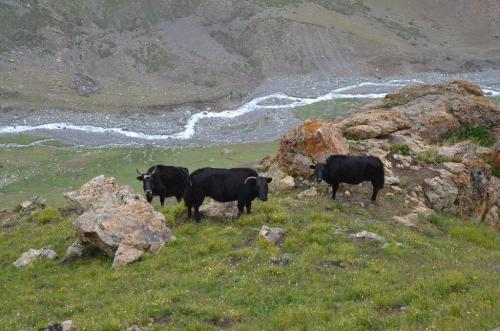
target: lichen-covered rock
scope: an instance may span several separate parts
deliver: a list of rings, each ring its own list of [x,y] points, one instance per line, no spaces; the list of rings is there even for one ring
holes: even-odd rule
[[[13,264],[14,266],[18,268],[26,266],[32,263],[38,259],[56,259],[57,255],[52,246],[48,246],[38,250],[34,249],[30,249],[26,252],[21,255]]]
[[[430,178],[424,180],[424,193],[427,199],[428,205],[435,210],[439,211],[446,210],[452,210],[455,206],[455,202],[458,196],[459,191],[458,188],[452,180],[450,179],[451,173],[447,173],[450,175],[438,176]]]
[[[489,99],[485,97],[479,86],[463,81],[455,81],[441,84],[420,85],[408,86],[388,95],[378,105],[370,106],[382,110],[387,110],[395,113],[400,112],[410,120],[412,129],[428,142],[437,142],[443,134],[458,131],[464,123],[491,129],[499,126],[500,120],[500,108],[496,106]],[[371,109],[363,109],[363,113]]]
[[[460,163],[445,162],[442,166],[448,170],[439,169],[439,175],[432,178],[428,178],[424,180],[424,192],[428,206],[437,211],[447,210],[448,211],[459,211],[462,217],[468,218],[481,219],[488,207],[488,199],[490,195],[488,191],[490,187],[490,173],[489,166],[479,159],[465,159]]]
[[[347,140],[343,137],[342,132],[332,121],[315,120],[313,121],[307,121],[298,127],[287,132],[282,136],[278,153],[276,160],[281,169],[289,174],[300,175],[310,175],[312,172],[309,166],[315,162],[321,162],[325,161],[327,157],[333,154],[347,154],[349,150]]]
[[[452,146],[444,146],[438,149],[438,157],[446,159],[460,162],[462,159],[466,158],[475,157],[478,147],[478,146],[467,140],[467,141],[460,142]]]
[[[378,109],[373,110],[368,110],[354,114],[341,121],[338,125],[343,131],[346,134],[354,136],[363,139],[375,138],[382,137],[394,132],[409,128],[411,127],[411,123],[407,117],[402,113],[398,111],[382,111]]]
[[[151,204],[147,203],[142,196],[137,194],[129,186],[119,186],[114,178],[110,177],[99,176],[84,184],[80,190],[64,194],[66,199],[82,213],[78,218],[75,223],[81,242],[98,248],[110,256],[114,256],[121,244],[151,253],[157,253],[166,242],[176,239],[165,225],[164,215],[155,211]]]

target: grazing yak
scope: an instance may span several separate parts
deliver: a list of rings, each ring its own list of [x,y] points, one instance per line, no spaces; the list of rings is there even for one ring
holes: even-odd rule
[[[377,193],[383,188],[384,182],[384,167],[382,162],[379,158],[371,156],[359,156],[337,155],[331,155],[326,161],[326,163],[318,163],[310,167],[315,170],[315,177],[318,182],[323,180],[332,186],[332,198],[335,200],[336,193],[338,189],[339,183],[358,184],[364,181],[371,181],[373,188],[373,192],[371,198],[372,203],[376,202]]]
[[[203,202],[204,198],[208,196],[217,201],[222,202],[238,201],[238,216],[242,215],[245,206],[248,214],[250,214],[252,201],[256,198],[266,202],[268,198],[268,183],[272,181],[272,178],[260,177],[254,169],[244,168],[220,169],[214,168],[203,168],[197,170],[190,175],[184,196],[184,200],[188,210],[188,217],[191,218],[192,214],[191,210],[194,206],[194,214],[196,221],[200,221],[200,215],[199,208]]]
[[[178,202],[182,200],[189,174],[188,169],[181,167],[159,165],[150,167],[147,172],[143,174],[136,170],[139,175],[136,179],[143,182],[143,188],[148,202],[151,203],[154,196],[159,196],[161,205],[164,205],[165,198],[175,196]]]

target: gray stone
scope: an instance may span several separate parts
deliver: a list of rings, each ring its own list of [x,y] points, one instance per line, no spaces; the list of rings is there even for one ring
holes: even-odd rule
[[[13,264],[17,268],[23,267],[32,263],[38,259],[49,259],[51,260],[57,258],[57,253],[54,251],[52,246],[47,246],[38,250],[34,249],[30,249],[26,252],[21,255]]]
[[[280,244],[285,234],[285,230],[284,230],[280,228],[272,228],[265,225],[263,225],[259,233],[260,237],[264,238],[266,240],[271,242],[275,244]]]

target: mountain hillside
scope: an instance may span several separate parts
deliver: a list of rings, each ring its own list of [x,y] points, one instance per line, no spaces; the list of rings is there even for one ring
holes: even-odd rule
[[[108,108],[154,110],[190,103],[196,106],[235,104],[266,79],[321,74],[332,76],[378,76],[427,71],[462,72],[500,67],[500,3],[496,0],[444,0],[401,1],[395,0],[271,0],[179,0],[175,1],[57,0],[0,0],[0,75],[4,78],[0,87],[0,97],[5,100],[4,107],[20,105],[20,100],[31,109],[50,106],[77,108]],[[69,87],[76,72],[86,74],[98,81],[101,87],[100,94],[87,99],[80,97]]]

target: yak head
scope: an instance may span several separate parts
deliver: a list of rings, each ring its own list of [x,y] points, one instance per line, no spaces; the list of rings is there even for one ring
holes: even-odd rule
[[[245,181],[245,185],[250,185],[254,186],[257,191],[257,197],[262,201],[267,201],[268,199],[268,185],[272,180],[273,179],[269,177],[265,177],[257,176],[259,177],[252,176],[251,177],[247,177]]]
[[[317,163],[315,164],[310,166],[310,168],[314,170],[315,178],[317,182],[321,182],[324,178],[325,173],[326,165],[325,163]]]
[[[149,172],[143,174],[136,170],[139,175],[138,177],[137,175],[137,180],[144,182],[143,183],[143,188],[146,195],[146,197],[149,202],[152,200],[153,196],[153,188],[154,178],[157,170],[156,165],[153,170]]]

